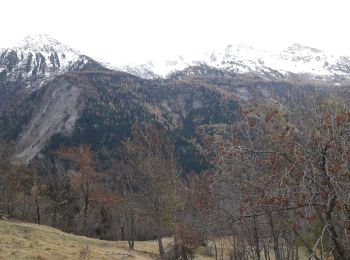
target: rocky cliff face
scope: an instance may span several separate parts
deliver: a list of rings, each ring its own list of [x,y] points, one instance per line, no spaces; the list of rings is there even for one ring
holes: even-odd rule
[[[73,132],[79,111],[78,106],[78,100],[81,90],[71,82],[63,78],[61,79],[56,79],[48,84],[40,95],[41,96],[36,98],[37,104],[33,109],[30,119],[25,125],[25,126],[18,136],[17,143],[18,158],[21,160],[28,161],[34,158],[47,144],[54,134],[61,133],[68,136]]]

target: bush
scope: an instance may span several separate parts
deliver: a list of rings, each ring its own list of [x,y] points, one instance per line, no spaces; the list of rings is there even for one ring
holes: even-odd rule
[[[176,237],[177,235],[176,243],[167,253],[165,258],[169,260],[190,260],[194,258],[195,252],[197,248],[203,245],[205,245],[205,240],[206,242],[204,235],[194,231],[187,227],[178,227],[176,231]]]

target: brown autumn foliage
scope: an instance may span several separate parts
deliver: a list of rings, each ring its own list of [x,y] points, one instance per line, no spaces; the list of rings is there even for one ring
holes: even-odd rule
[[[73,162],[76,169],[70,176],[70,183],[73,189],[79,192],[80,194],[82,206],[81,205],[82,223],[82,232],[85,233],[87,232],[87,221],[90,208],[91,202],[103,203],[112,205],[118,203],[118,197],[113,193],[108,191],[107,187],[102,182],[105,175],[102,173],[96,171],[97,164],[93,157],[92,151],[89,146],[82,146],[77,148],[67,148],[61,149],[58,153],[61,157],[65,158]]]
[[[304,246],[312,257],[319,259],[331,255],[336,259],[348,259],[350,255],[348,242],[350,227],[349,195],[350,175],[350,110],[345,106],[329,107],[326,100],[320,103],[309,104],[306,110],[296,110],[289,114],[280,107],[255,107],[251,109],[241,109],[241,118],[232,128],[232,133],[229,138],[221,136],[210,136],[205,154],[210,156],[214,168],[212,173],[215,177],[217,204],[224,204],[225,198],[232,198],[236,203],[228,208],[226,204],[219,207],[232,225],[249,221],[250,229],[246,232],[255,250],[255,257],[259,259],[266,235],[270,232],[275,258],[285,259],[283,244],[291,244],[291,252],[287,253],[290,260],[297,244]],[[267,225],[257,224],[262,221],[267,221]],[[236,235],[243,230],[235,231]],[[284,237],[287,231],[288,238]]]

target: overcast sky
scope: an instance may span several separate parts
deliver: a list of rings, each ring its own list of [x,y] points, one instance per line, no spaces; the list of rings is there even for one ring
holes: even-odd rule
[[[211,1],[197,0],[65,0],[1,0],[0,5],[0,23],[1,27],[0,42],[0,47],[10,47],[27,35],[32,34],[44,33],[93,57],[98,57],[116,63],[127,61],[171,56],[175,54],[196,54],[205,50],[227,45],[231,43],[236,44],[245,43],[262,49],[273,50],[278,50],[295,43],[299,43],[323,49],[328,52],[350,55],[350,5],[349,1],[333,0],[329,1],[319,0],[215,0]]]

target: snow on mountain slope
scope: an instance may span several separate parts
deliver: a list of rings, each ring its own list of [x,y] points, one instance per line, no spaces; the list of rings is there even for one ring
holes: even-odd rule
[[[197,65],[199,63],[194,61],[185,59],[179,55],[173,58],[167,59],[150,60],[139,64],[134,62],[117,66],[103,60],[99,60],[104,66],[110,69],[123,71],[134,75],[143,78],[148,79],[159,78],[157,77],[166,78],[171,73],[183,70],[191,66]]]
[[[222,50],[216,50],[207,52],[201,57],[195,60],[185,59],[179,56],[169,60],[161,61],[152,61],[142,64],[133,64],[117,67],[119,69],[144,78],[166,77],[176,72],[181,71],[188,67],[193,66],[203,65],[212,67],[226,71],[243,74],[246,73],[255,73],[265,78],[274,78],[282,79],[295,74],[303,75],[304,78],[330,80],[335,78],[350,79],[350,57],[345,56],[329,55],[320,50],[298,44],[294,44],[278,53],[274,53],[257,49],[247,45],[239,44],[241,45],[229,45]]]
[[[278,69],[289,72],[298,73],[308,73],[318,75],[327,75],[330,73],[325,66],[327,61],[334,57],[329,57],[322,51],[317,49],[304,46],[298,44],[294,44],[281,52],[276,58],[278,62]]]
[[[294,44],[279,53],[272,53],[252,48],[251,46],[241,45],[234,46],[230,45],[221,53],[212,52],[210,56],[206,59],[207,64],[215,67],[227,69],[239,73],[256,72],[260,72],[272,69],[283,74],[291,73],[300,74],[307,74],[323,76],[329,76],[335,74],[348,74],[349,72],[350,58],[343,56],[328,55],[320,50],[298,44]]]
[[[61,66],[65,67],[66,66],[73,61],[75,61],[80,54],[79,52],[63,44],[52,38],[47,35],[36,35],[32,36],[28,36],[21,41],[19,45],[14,48],[24,52],[39,52],[45,56],[49,58],[53,52],[60,56],[61,60]]]
[[[0,51],[0,75],[5,76],[7,80],[17,80],[28,81],[28,83],[41,82],[51,76],[64,72],[77,61],[79,60],[80,54],[79,52],[69,47],[46,35],[36,35],[34,36],[29,36],[25,38],[13,48],[4,49]]]
[[[160,78],[166,78],[177,72],[187,72],[193,74],[199,72],[212,71],[206,67],[211,67],[226,73],[237,73],[242,74],[251,73],[265,79],[277,79],[282,80],[298,78],[304,80],[329,82],[341,84],[350,82],[350,56],[329,55],[320,50],[298,44],[294,44],[280,52],[274,53],[257,49],[247,45],[229,45],[225,48],[208,52],[195,59],[178,55],[170,59],[152,60],[146,62],[115,65],[104,61],[98,62],[107,68],[122,71],[147,79]],[[88,57],[46,35],[36,35],[27,37],[15,47],[0,50],[0,79],[25,82],[29,88],[37,88],[47,79],[58,74],[83,67],[88,63]],[[190,67],[197,67],[192,70],[185,70]],[[207,69],[199,69],[200,65]]]

